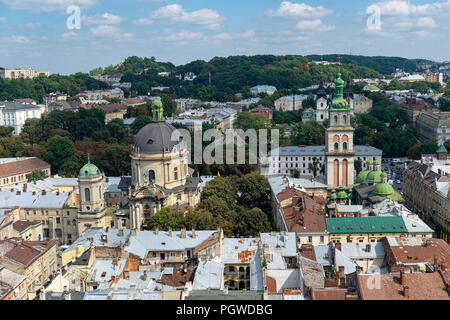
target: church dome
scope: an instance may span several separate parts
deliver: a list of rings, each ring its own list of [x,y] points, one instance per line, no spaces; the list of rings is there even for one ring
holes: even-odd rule
[[[367,178],[366,182],[369,183],[380,183],[382,182],[381,179],[382,172],[380,171],[372,171],[367,175]]]
[[[82,178],[89,178],[98,177],[102,175],[100,171],[97,166],[96,166],[89,161],[88,164],[87,164],[80,169],[79,177]]]
[[[378,195],[383,196],[388,196],[394,194],[394,190],[392,186],[390,184],[386,183],[378,183],[375,187],[374,191],[373,192]]]
[[[170,152],[174,146],[180,143],[180,140],[172,141],[172,135],[177,129],[171,125],[164,122],[152,122],[140,130],[135,137],[134,142],[134,151],[139,153],[158,154]]]
[[[365,170],[367,171],[363,171],[358,174],[356,181],[357,184],[362,184],[366,182],[367,178],[367,177],[371,171]]]

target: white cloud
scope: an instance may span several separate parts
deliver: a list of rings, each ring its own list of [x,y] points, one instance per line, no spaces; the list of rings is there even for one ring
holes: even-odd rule
[[[37,29],[41,27],[41,24],[39,23],[29,23],[25,24],[19,25],[17,27],[20,29],[25,29],[30,30]]]
[[[432,36],[432,33],[428,31],[418,31],[414,33],[417,35],[415,36],[423,38],[428,38]]]
[[[141,26],[146,26],[154,24],[152,23],[154,22],[150,19],[146,18],[142,18],[138,19],[134,21],[133,20],[133,24]]]
[[[60,36],[64,39],[70,39],[76,37],[78,34],[75,32],[72,31],[64,33]]]
[[[301,21],[296,24],[296,28],[297,30],[306,31],[314,31],[319,32],[330,31],[335,29],[335,25],[324,25],[322,21],[320,19],[316,19],[314,20],[307,20]]]
[[[385,15],[401,16],[412,15],[428,15],[441,13],[442,11],[450,9],[450,0],[442,2],[435,2],[419,5],[411,4],[411,2],[406,0],[386,0],[388,1],[377,2],[372,5],[380,7],[381,13]]]
[[[186,41],[205,40],[206,38],[203,33],[199,32],[195,32],[183,30],[179,32],[170,34],[170,35],[158,38],[161,40],[178,42],[180,41],[184,42]]]
[[[5,17],[0,17],[0,23],[6,23],[7,22],[7,18]]]
[[[125,18],[123,18],[117,15],[114,15],[109,13],[105,13],[103,14],[98,14],[91,16],[84,16],[82,17],[82,21],[87,24],[110,25],[119,24],[125,20]]]
[[[433,18],[429,17],[421,17],[423,18],[419,18],[417,22],[417,26],[427,28],[435,28],[438,26],[434,20]]]
[[[294,3],[287,1],[285,1],[280,4],[280,7],[275,11],[269,10],[265,13],[270,16],[284,17],[301,18],[313,18],[320,17],[331,14],[333,11],[327,9],[322,6],[315,7],[308,5],[304,3]]]
[[[240,37],[245,38],[249,38],[256,37],[256,34],[254,30],[250,30],[248,31],[241,34],[240,33]]]
[[[12,36],[9,38],[11,42],[16,43],[26,43],[30,42],[30,39],[28,37],[19,35],[20,36]]]
[[[114,40],[119,41],[130,39],[134,36],[130,33],[124,33],[120,31],[117,27],[110,25],[99,25],[99,26],[92,28],[90,31],[91,34],[97,37],[102,37],[114,39]]]
[[[214,30],[218,29],[220,26],[220,22],[224,20],[219,14],[216,10],[206,8],[195,11],[189,12],[185,11],[181,5],[177,4],[172,4],[160,8],[152,12],[150,16],[154,20],[158,19],[162,20],[166,19],[173,23],[183,22],[207,26],[207,28]]]
[[[231,34],[227,33],[219,33],[221,34],[217,34],[212,37],[216,40],[229,40],[233,38],[233,36]]]
[[[0,3],[4,4],[9,8],[15,10],[24,10],[29,11],[35,13],[47,12],[58,11],[64,11],[71,5],[76,5],[82,7],[89,7],[97,3],[97,0],[0,0]]]

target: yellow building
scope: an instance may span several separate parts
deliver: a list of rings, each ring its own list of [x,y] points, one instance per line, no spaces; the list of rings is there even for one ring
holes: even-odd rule
[[[397,237],[408,236],[408,231],[401,216],[376,216],[374,217],[353,217],[331,218],[326,219],[327,227],[329,234],[329,241],[332,243],[369,242],[377,242],[386,237]]]
[[[20,238],[25,241],[43,241],[43,223],[39,221],[31,221],[21,220],[14,222],[12,230],[11,237],[15,237]]]

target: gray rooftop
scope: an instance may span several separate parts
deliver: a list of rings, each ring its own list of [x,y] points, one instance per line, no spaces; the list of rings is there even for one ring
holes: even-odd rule
[[[27,209],[41,209],[45,208],[52,209],[60,209],[64,208],[64,206],[69,196],[69,193],[60,193],[59,195],[56,193],[47,193],[45,196],[37,192],[34,196],[32,192],[23,192],[19,195],[13,192],[0,192],[0,207],[3,208],[19,207]]]
[[[72,245],[68,247],[65,251],[69,251],[74,249],[81,245],[85,247],[90,247],[90,238],[93,238],[93,247],[108,247],[112,248],[115,247],[119,247],[127,242],[130,236],[130,229],[123,229],[123,236],[120,236],[118,229],[109,228],[107,233],[103,228],[93,228],[88,230],[75,241]],[[102,239],[102,235],[107,235],[106,243]]]
[[[325,146],[286,146],[284,147],[280,147],[269,152],[267,157],[276,156],[317,156],[321,157],[325,156]],[[375,148],[371,146],[367,146],[355,145],[354,150],[357,157],[366,156],[382,156],[382,150]]]
[[[186,249],[192,249],[196,247],[206,240],[216,232],[216,231],[195,231],[195,238],[192,237],[192,231],[187,231],[184,240],[181,236],[181,231],[173,231],[171,236],[169,236],[169,232],[165,231],[159,231],[157,235],[155,231],[138,231],[135,236],[130,236],[130,244],[124,249],[127,251],[143,259],[146,257],[149,251],[183,251]]]
[[[385,253],[384,248],[382,242],[365,242],[361,243],[341,243],[341,252],[346,256],[351,259],[368,259],[385,258]],[[370,246],[370,251],[366,251],[367,246]]]
[[[198,265],[193,283],[193,290],[204,290],[211,289],[218,290],[222,289],[223,282],[224,268],[224,264],[221,262],[213,260],[207,261],[201,261]]]

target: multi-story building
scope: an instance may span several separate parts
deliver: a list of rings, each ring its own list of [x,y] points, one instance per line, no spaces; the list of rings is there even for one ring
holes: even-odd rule
[[[49,280],[50,276],[54,275],[57,269],[57,242],[55,241],[46,242],[40,241],[26,241],[4,240],[0,245],[6,248],[0,257],[3,265],[10,270],[26,277],[26,283],[28,298],[30,300],[34,299],[38,290]]]
[[[326,219],[327,229],[329,233],[330,242],[335,243],[364,242],[376,242],[385,237],[399,237],[408,235],[408,231],[402,218],[397,216],[378,216],[374,217],[352,217],[330,218]]]
[[[270,96],[274,94],[277,90],[277,88],[273,86],[267,85],[257,85],[259,86],[252,87],[250,90],[252,94],[253,95],[255,96],[262,93],[265,93]]]
[[[25,158],[4,158],[0,159],[0,188],[26,183],[28,182],[27,175],[35,171],[43,171],[47,178],[51,173],[51,166],[47,163],[39,158],[33,157],[29,157]]]
[[[281,175],[293,175],[295,170],[299,171],[301,176],[306,176],[310,177],[314,175],[314,171],[316,170],[317,177],[325,177],[326,170],[325,169],[326,159],[325,152],[326,146],[289,146],[285,147],[281,147],[270,151],[266,158],[261,159],[261,166],[260,170],[262,174],[266,176]],[[362,146],[356,145],[353,149],[355,153],[355,159],[362,161],[362,168],[364,169],[368,168],[368,161],[372,160],[373,161],[378,160],[381,164],[382,158],[382,150],[369,146]]]
[[[40,193],[35,191],[31,192],[0,192],[0,208],[8,208],[21,207],[22,219],[34,222],[37,221],[42,222],[43,232],[42,240],[56,240],[61,243],[70,244],[78,237],[78,195],[74,192],[69,193],[51,192],[49,193],[45,190]]]
[[[0,126],[4,126],[13,127],[15,135],[19,135],[21,132],[26,120],[33,118],[41,118],[42,113],[45,111],[45,107],[37,105],[29,104],[24,104],[13,102],[0,102]]]
[[[399,106],[399,108],[406,111],[408,115],[409,123],[410,121],[415,128],[416,126],[416,121],[419,115],[423,112],[431,113],[435,112],[439,112],[439,109],[430,103],[420,99],[414,98],[410,98],[402,98],[397,105]]]
[[[26,277],[10,270],[1,265],[0,266],[0,300],[9,300],[7,301],[16,300],[27,300],[28,296],[27,291],[26,281]]]
[[[42,74],[48,77],[50,73],[46,71],[37,71],[30,68],[31,69],[1,69],[0,67],[0,78],[7,79],[24,79],[28,78],[31,79],[36,77]]]
[[[420,140],[423,141],[431,140],[436,142],[439,146],[444,144],[448,140],[450,140],[450,112],[440,112],[436,113],[420,113],[417,118],[416,125],[416,129]]]
[[[308,97],[308,95],[293,95],[289,96],[285,96],[278,99],[274,102],[276,111],[290,111],[301,110],[303,109],[302,105],[304,100],[305,101]]]
[[[433,72],[429,73],[424,73],[423,76],[426,82],[437,82],[441,84],[442,86],[444,83],[444,74],[441,72]]]
[[[44,104],[47,106],[54,102],[68,101],[69,96],[70,95],[58,92],[57,92],[55,93],[51,93],[44,95],[43,101],[44,99]]]
[[[443,239],[450,243],[450,167],[448,164],[448,158],[446,150],[442,146],[437,158],[433,156],[422,160],[422,163],[414,161],[407,165],[404,172],[404,178],[403,191],[406,205],[414,212],[418,214],[425,222],[432,226],[436,233],[437,237]]]

